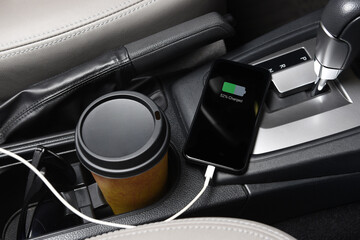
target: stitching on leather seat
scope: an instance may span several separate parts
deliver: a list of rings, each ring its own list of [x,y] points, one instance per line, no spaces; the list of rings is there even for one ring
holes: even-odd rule
[[[27,37],[17,40],[5,43],[0,44],[0,47],[3,47],[8,46],[12,44],[21,43],[25,41],[31,40],[34,38],[38,37],[42,37],[45,35],[49,34],[65,29],[65,31],[70,31],[74,29],[67,29],[65,28],[73,27],[77,28],[82,26],[74,26],[79,24],[83,24],[84,21],[89,21],[93,22],[94,20],[96,21],[116,13],[117,12],[122,11],[132,6],[141,2],[146,1],[144,0],[140,0],[131,4],[130,6],[126,6],[125,8],[123,6],[129,3],[133,0],[127,0],[113,7],[109,8],[90,16],[76,21],[72,23],[70,23],[64,26],[60,27],[38,34]],[[48,38],[52,37],[53,36],[48,36]],[[84,25],[88,24],[90,23],[84,23],[86,24]],[[97,17],[102,16],[99,18]]]
[[[166,227],[161,227],[152,229],[136,231],[136,230],[132,232],[128,233],[121,233],[121,231],[120,231],[113,236],[106,236],[100,240],[109,240],[114,239],[120,237],[132,236],[137,235],[147,234],[147,233],[164,231],[182,230],[203,229],[208,230],[225,231],[229,231],[241,233],[254,236],[254,237],[258,237],[260,239],[268,240],[275,239],[270,237],[269,237],[257,232],[251,230],[238,228],[230,227],[208,226],[210,225],[196,225],[192,226],[188,226]]]
[[[262,225],[257,224],[253,222],[244,221],[239,219],[239,220],[221,219],[208,218],[204,218],[200,220],[224,223],[230,223],[239,224],[239,223],[244,225],[253,226],[263,230],[269,231],[269,232],[273,233],[278,236],[285,239],[289,239],[288,237],[279,232]],[[199,219],[195,219],[197,218],[193,219],[180,220],[178,221],[185,222],[194,222],[199,221]]]
[[[219,219],[215,218],[195,218],[193,219],[182,219],[167,223],[168,224],[183,224],[195,222],[200,222],[197,224],[201,224],[201,223],[205,224],[224,223],[241,224],[258,228],[262,230],[266,231],[275,235],[280,239],[289,240],[289,237],[286,236],[280,232],[277,231],[262,225],[258,224],[254,222],[245,221],[240,219],[239,220],[235,220],[224,218]],[[111,233],[106,233],[102,235],[113,234],[124,234],[121,232],[125,230],[119,230]],[[150,226],[158,223],[153,223],[151,224],[146,224],[141,226],[148,227],[152,227]],[[131,231],[136,231],[136,227],[135,229],[131,229]],[[205,221],[210,221],[210,223],[209,223]],[[103,239],[101,240],[105,240],[107,239]]]
[[[0,56],[0,60],[6,59],[17,55],[21,55],[27,53],[47,47],[52,46],[80,35],[85,33],[96,29],[110,23],[135,12],[140,10],[140,9],[144,8],[157,1],[158,0],[152,0],[150,1],[130,10],[126,12],[111,18],[103,22],[89,27],[80,31],[74,33],[65,37],[63,37],[59,39],[51,41],[52,42],[42,44],[38,46],[29,48],[19,51],[7,54]],[[63,34],[64,33],[57,35],[59,36]]]

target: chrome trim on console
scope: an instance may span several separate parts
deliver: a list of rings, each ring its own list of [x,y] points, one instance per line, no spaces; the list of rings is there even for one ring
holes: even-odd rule
[[[271,112],[265,111],[258,134],[253,154],[262,154],[287,148],[339,133],[360,126],[360,81],[351,70],[345,70],[339,77],[339,81],[332,81],[329,84],[331,90],[323,94],[313,97],[311,97],[307,100],[285,108]],[[313,68],[304,68],[303,64],[308,64],[307,62],[274,74],[275,82],[277,78],[276,75],[280,73],[285,76],[287,73],[291,74],[291,78],[282,77],[290,81],[299,81],[294,78],[302,78],[305,76],[312,76],[308,81],[314,81],[315,74]],[[310,56],[314,56],[315,44],[315,39],[312,39],[283,50],[258,60],[252,64],[258,63],[296,49],[305,48],[308,52]],[[303,69],[300,73],[297,69]],[[313,64],[313,60],[308,62]],[[294,70],[298,73],[294,75]],[[311,72],[301,72],[303,71],[313,71]]]

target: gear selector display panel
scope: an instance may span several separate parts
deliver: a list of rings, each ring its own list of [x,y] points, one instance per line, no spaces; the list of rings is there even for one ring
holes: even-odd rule
[[[263,62],[257,64],[257,66],[262,67],[268,69],[270,73],[274,73],[302,63],[311,60],[310,56],[308,54],[305,49],[302,48],[282,55]]]

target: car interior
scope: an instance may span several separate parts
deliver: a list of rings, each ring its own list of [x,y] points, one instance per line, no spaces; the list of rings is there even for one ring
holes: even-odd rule
[[[79,217],[61,203],[35,173],[8,154],[0,150],[0,239],[156,239],[360,239],[360,155],[360,0],[142,0],[14,1],[4,0],[0,8],[0,147],[25,159],[51,183],[62,198],[76,210],[91,218],[113,223],[131,225],[131,230],[95,223]],[[201,107],[208,83],[217,70],[226,78],[232,71],[220,64],[239,67],[238,78],[245,76],[240,69],[257,69],[272,77],[262,104],[255,106],[256,126],[252,136],[244,135],[252,144],[244,171],[235,172],[216,167],[209,177],[207,166],[192,163],[184,152],[195,118],[201,112],[208,116],[210,124],[225,132],[226,127],[212,119],[217,109]],[[160,189],[147,203],[115,212],[114,205],[129,198],[133,203],[153,189]],[[110,195],[122,188],[123,179],[140,177],[134,196],[121,193],[115,203]],[[244,96],[249,90],[229,82],[221,90],[230,94],[232,101],[241,101],[234,97]],[[104,178],[117,181],[110,193],[105,191]],[[165,182],[151,181],[143,175],[147,170],[152,179],[166,173]],[[146,149],[138,156],[122,153],[131,149]],[[113,108],[104,105],[118,100],[127,104]],[[131,155],[132,161],[124,158],[112,159],[117,154]],[[136,125],[152,122],[154,130]],[[201,151],[213,154],[217,147],[209,147]],[[116,163],[129,168],[129,173],[118,169]],[[98,167],[92,164],[101,160],[107,163]],[[165,170],[157,170],[166,158]],[[230,133],[223,138],[237,138],[236,134]],[[232,157],[227,161],[235,163],[241,158]],[[148,148],[140,148],[139,144],[147,144]],[[257,91],[263,86],[254,84]],[[151,121],[145,110],[151,112]],[[90,153],[90,146],[97,150]]]

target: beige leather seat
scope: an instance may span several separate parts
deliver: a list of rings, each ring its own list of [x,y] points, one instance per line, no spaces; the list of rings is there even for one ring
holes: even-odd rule
[[[294,238],[287,234],[275,228],[259,223],[251,221],[231,218],[193,218],[189,219],[177,220],[165,223],[164,222],[145,225],[137,227],[133,229],[121,230],[91,238],[91,240],[162,240],[226,240],[293,240]]]
[[[105,51],[142,38],[188,20],[212,11],[222,12],[226,1],[212,0],[75,0],[68,0],[54,1],[42,0],[20,1],[2,0],[0,10],[0,103],[21,90],[32,84],[57,74],[99,55]]]

